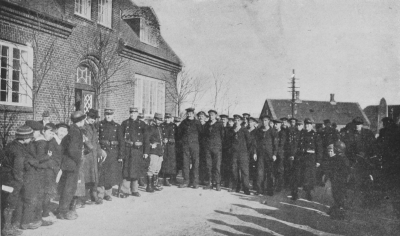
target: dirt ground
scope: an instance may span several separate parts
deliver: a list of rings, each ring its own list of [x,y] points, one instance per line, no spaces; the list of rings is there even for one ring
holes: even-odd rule
[[[373,210],[359,209],[349,209],[345,221],[331,220],[326,212],[331,201],[329,188],[329,184],[326,188],[318,187],[314,193],[314,202],[309,202],[301,198],[295,202],[289,199],[287,191],[271,197],[249,196],[237,193],[230,193],[223,189],[220,193],[214,190],[192,189],[179,189],[175,186],[165,187],[163,191],[154,193],[147,193],[142,190],[140,198],[132,197],[121,199],[114,197],[111,202],[106,202],[102,205],[88,206],[77,210],[79,217],[76,221],[57,220],[52,226],[31,230],[24,231],[23,235],[30,236],[47,235],[51,236],[102,235],[162,235],[166,236],[185,235],[277,235],[376,235],[400,235],[399,227],[400,222],[389,215],[390,209],[377,209]]]

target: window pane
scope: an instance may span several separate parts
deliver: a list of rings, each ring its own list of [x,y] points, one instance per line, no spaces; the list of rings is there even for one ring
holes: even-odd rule
[[[1,79],[0,89],[3,90],[7,90],[7,80],[3,79]]]
[[[19,59],[20,57],[20,50],[16,48],[13,48],[13,58],[15,59]]]
[[[7,57],[8,55],[8,49],[10,49],[6,46],[2,46],[1,49],[1,55]]]
[[[20,64],[19,60],[14,59],[13,62],[13,69],[15,70],[19,70],[20,66]]]
[[[17,102],[15,103],[19,102],[19,94],[18,93],[14,93],[13,91],[12,96],[12,102]]]
[[[0,101],[7,101],[7,92],[5,91],[1,91],[0,94]]]
[[[6,68],[7,66],[7,57],[1,57],[1,67]]]
[[[19,82],[12,82],[12,91],[17,92],[19,92]]]
[[[12,78],[13,81],[19,81],[20,74],[19,71],[15,71],[15,69],[12,74],[13,75]]]
[[[1,77],[2,79],[6,79],[7,77],[7,69],[6,68],[2,68],[1,71]]]

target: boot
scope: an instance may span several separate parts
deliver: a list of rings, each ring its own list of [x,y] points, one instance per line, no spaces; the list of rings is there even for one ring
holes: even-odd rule
[[[155,191],[161,191],[162,189],[163,188],[158,185],[158,175],[153,175],[152,181],[153,185],[152,186]]]
[[[202,188],[205,190],[209,190],[213,188],[212,184],[211,183],[211,182],[204,187]]]
[[[165,176],[163,181],[164,183],[163,182],[164,186],[172,186],[169,181]]]
[[[138,183],[140,187],[144,187],[145,185],[143,178],[144,177],[140,177],[138,180]]]
[[[221,187],[220,184],[216,184],[216,191],[221,191]]]
[[[153,187],[152,189],[152,184],[153,184],[151,180],[152,178],[151,176],[147,176],[147,183],[146,192],[148,192],[153,193],[154,191]]]
[[[70,204],[70,208],[68,208],[72,211],[75,211],[76,209],[76,207],[78,199],[77,197],[74,197]]]
[[[308,190],[306,192],[306,200],[311,201],[312,201],[312,197],[311,192],[312,191]]]
[[[2,231],[1,230],[1,235],[8,236],[14,236],[21,235],[22,233],[22,231],[13,227],[11,223],[12,219],[13,211],[15,210],[7,208],[4,211],[4,227]]]

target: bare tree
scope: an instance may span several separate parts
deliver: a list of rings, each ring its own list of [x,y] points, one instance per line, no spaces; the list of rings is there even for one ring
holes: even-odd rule
[[[12,131],[18,120],[20,112],[17,110],[13,109],[9,109],[9,107],[5,105],[1,105],[0,108],[0,115],[1,113],[0,120],[0,130],[1,148],[4,149],[9,139],[12,135]]]
[[[211,72],[211,81],[212,87],[210,92],[211,94],[211,102],[213,109],[219,110],[221,111],[224,109],[228,106],[232,106],[234,103],[232,99],[230,97],[231,84],[230,83],[230,78],[224,77],[224,75],[215,72]]]
[[[187,67],[183,67],[181,71],[177,76],[176,81],[172,81],[165,77],[166,85],[166,94],[167,98],[175,104],[176,108],[177,115],[180,115],[183,104],[189,103],[193,106],[200,99],[204,96],[205,87],[203,82],[200,76],[194,75]]]
[[[95,92],[96,96],[96,107],[99,107],[102,95],[107,94],[124,85],[134,83],[130,78],[117,80],[112,78],[128,65],[126,59],[120,55],[120,53],[124,46],[124,42],[116,37],[117,33],[97,27],[94,31],[88,29],[87,35],[89,35],[86,41],[81,41],[76,45],[70,45],[74,52],[80,59],[83,65],[88,67],[92,75],[91,85]]]
[[[51,108],[52,114],[55,114],[56,117],[59,122],[63,122],[68,124],[70,120],[70,116],[69,116],[75,109],[74,110],[75,91],[75,87],[69,84],[68,81],[59,81],[56,86],[57,86],[57,91],[58,91],[55,97],[52,97]],[[67,77],[63,80],[67,80],[72,79]]]

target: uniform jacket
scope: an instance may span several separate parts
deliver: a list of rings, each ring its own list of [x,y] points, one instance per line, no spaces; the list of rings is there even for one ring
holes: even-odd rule
[[[296,156],[297,152],[299,138],[300,130],[299,132],[297,128],[294,128],[292,127],[288,129],[286,147],[285,149],[287,157]]]
[[[306,130],[302,130],[300,133],[299,142],[298,144],[299,152],[304,155],[307,154],[315,154],[317,164],[318,162],[319,164],[322,158],[323,152],[321,141],[319,135],[313,130],[309,131],[309,132]]]
[[[137,146],[134,148],[140,149],[143,154],[144,150],[144,145],[146,141],[147,137],[146,138],[147,132],[147,124],[144,122],[138,119],[134,120],[130,118],[122,122],[121,126],[123,137],[125,142],[132,142],[134,146],[136,142],[137,143],[141,143],[141,146]],[[129,158],[130,156],[130,150],[129,145],[125,145],[126,149],[126,152],[124,156],[125,160]]]
[[[71,124],[68,134],[62,141],[61,144],[63,145],[64,153],[63,158],[61,164],[61,168],[62,170],[71,171],[78,171],[82,161],[83,149],[83,134],[79,127],[75,124]]]
[[[153,121],[147,128],[148,137],[148,141],[146,145],[145,146],[145,154],[150,154],[148,155],[155,154],[153,155],[163,156],[164,154],[164,147],[163,138],[164,140],[163,133],[163,129],[162,125],[158,125]],[[157,144],[155,148],[152,147],[153,144]]]
[[[323,149],[325,149],[331,144],[333,144],[339,140],[340,136],[339,132],[334,128],[330,126],[327,126],[321,130],[321,135],[322,145]]]
[[[248,131],[247,128],[241,127],[236,133],[235,130],[235,126],[229,129],[229,138],[231,145],[231,150],[232,152],[237,153],[248,154],[248,153],[250,149],[250,136]],[[247,154],[246,157],[248,157]]]
[[[165,174],[176,174],[176,145],[177,145],[175,137],[176,137],[177,126],[173,123],[163,123],[162,126],[162,134],[163,138],[168,140],[169,141],[165,144],[164,155],[162,166],[162,172]]]
[[[399,152],[400,150],[400,134],[398,126],[394,124],[387,127],[380,129],[379,133],[379,137],[377,139],[377,148],[384,161],[384,162],[389,161],[389,162],[393,161],[393,160]]]
[[[370,157],[374,155],[376,150],[375,147],[376,142],[374,135],[371,130],[362,128],[361,131],[351,130],[347,135],[345,145],[346,143],[346,152],[347,150],[346,156],[347,156],[351,159],[355,158],[356,154],[364,153],[366,157]]]
[[[25,144],[22,144],[16,140],[14,140],[6,146],[4,159],[2,163],[1,173],[1,177],[4,184],[10,185],[15,188],[18,189],[22,188],[24,180],[24,176],[25,170],[24,166],[25,158],[28,154]]]
[[[225,133],[225,131],[222,122],[217,121],[213,124],[211,124],[211,121],[207,121],[204,127],[204,132],[205,142],[206,148],[217,147],[222,150],[222,144],[224,139]]]
[[[276,131],[275,134],[275,140],[276,154],[277,158],[284,158],[284,153],[286,145],[287,139],[287,129],[281,129],[280,131]]]
[[[200,122],[201,121],[199,121],[195,119],[191,120],[187,118],[188,119],[183,120],[180,125],[179,128],[180,128],[181,140],[183,145],[187,145],[191,143],[194,144],[199,144],[201,134],[203,130],[203,128]]]
[[[276,133],[274,132],[272,128],[270,128],[266,131],[263,131],[263,127],[260,127],[260,129],[256,129],[255,137],[256,139],[256,145],[257,155],[261,157],[262,156],[266,156],[272,159],[273,154],[274,156],[275,154],[276,157],[278,148],[277,146],[278,142],[277,141],[279,140],[275,140]]]
[[[99,139],[98,132],[95,126],[95,125],[90,124],[85,122],[85,124],[82,128],[86,131],[87,142],[92,148],[91,152],[85,155],[84,154],[83,163],[83,170],[85,178],[85,182],[88,183],[97,183],[98,181],[98,160],[101,156],[101,148],[99,143]]]

